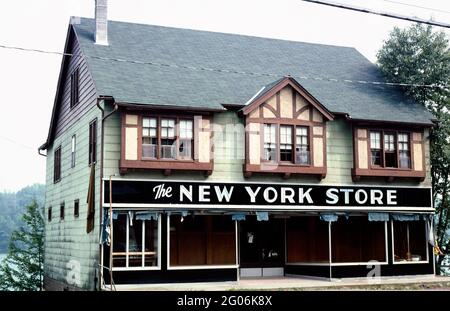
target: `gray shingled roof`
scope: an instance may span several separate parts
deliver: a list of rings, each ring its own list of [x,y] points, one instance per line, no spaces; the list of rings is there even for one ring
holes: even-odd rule
[[[162,105],[223,110],[222,104],[244,104],[250,99],[264,86],[278,79],[274,76],[251,75],[130,63],[96,59],[88,56],[94,56],[189,66],[198,68],[203,67],[258,73],[276,73],[281,77],[290,75],[294,78],[329,110],[335,112],[347,113],[354,119],[405,122],[430,124],[432,117],[420,104],[415,103],[405,96],[399,89],[388,86],[312,80],[300,78],[304,76],[355,80],[382,81],[383,77],[374,65],[353,48],[255,37],[130,23],[110,21],[108,25],[109,46],[94,45],[94,33],[95,23],[93,19],[81,18],[81,23],[73,25],[83,52],[87,57],[88,65],[100,95],[113,96],[117,102],[151,105]]]

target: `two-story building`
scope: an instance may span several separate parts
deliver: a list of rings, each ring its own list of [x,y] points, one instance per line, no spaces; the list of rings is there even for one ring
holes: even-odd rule
[[[45,265],[45,285],[47,289],[100,289],[103,285],[194,281],[235,280],[247,277],[288,276],[308,276],[335,278],[374,275],[389,276],[434,273],[433,251],[429,242],[433,228],[429,152],[429,132],[433,124],[432,116],[422,106],[405,96],[399,88],[385,84],[377,68],[353,48],[111,21],[106,19],[106,1],[96,1],[96,19],[73,18],[69,26],[48,137],[40,149],[47,153]]]

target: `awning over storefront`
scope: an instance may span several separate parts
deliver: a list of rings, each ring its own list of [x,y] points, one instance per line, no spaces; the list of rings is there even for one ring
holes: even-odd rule
[[[232,220],[235,221],[244,221],[246,218],[246,213],[235,213],[233,214],[232,215]]]
[[[143,211],[145,212],[136,212],[136,220],[157,220],[159,215],[159,213],[153,212]]]
[[[368,220],[371,221],[389,221],[389,213],[373,212],[369,212],[368,215]]]
[[[258,221],[268,221],[269,219],[269,217],[268,212],[256,212],[257,220]]]
[[[392,213],[391,216],[393,220],[398,221],[416,221],[420,220],[420,215],[418,214],[398,214]]]
[[[331,222],[336,222],[338,219],[338,215],[334,213],[321,213],[320,215],[320,219],[324,221]]]

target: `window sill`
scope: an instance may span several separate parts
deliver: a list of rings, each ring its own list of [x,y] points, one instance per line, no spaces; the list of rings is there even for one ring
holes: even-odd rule
[[[128,170],[157,170],[162,171],[166,175],[170,175],[172,171],[203,171],[207,176],[211,174],[213,169],[213,162],[200,162],[192,160],[171,160],[167,159],[161,160],[153,159],[155,160],[148,159],[143,160],[120,160],[119,166],[121,174],[126,174]]]
[[[407,178],[416,179],[422,181],[425,179],[426,173],[425,171],[415,171],[411,169],[386,168],[378,168],[362,169],[358,169],[352,168],[352,177],[354,181],[359,181],[363,177],[384,177],[389,179],[389,181],[393,181],[396,178],[402,178],[400,179]]]
[[[292,163],[279,163],[267,162],[263,162],[260,164],[244,164],[244,173],[245,177],[251,177],[253,173],[263,173],[282,174],[284,178],[289,178],[292,174],[307,175],[311,175],[316,176],[320,179],[322,179],[326,176],[327,168],[325,167],[316,167],[308,165],[299,165]]]

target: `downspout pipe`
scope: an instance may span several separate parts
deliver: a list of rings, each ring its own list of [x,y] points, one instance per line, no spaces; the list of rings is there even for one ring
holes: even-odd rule
[[[104,156],[104,135],[105,121],[118,110],[118,106],[113,97],[105,96],[98,96],[96,103],[97,108],[101,111],[102,116],[101,125],[101,144],[100,167],[100,209],[99,226],[100,230],[99,231],[101,236],[101,232],[102,233],[101,229],[103,218],[103,208],[102,204],[103,200],[103,178]],[[105,110],[101,107],[100,102],[102,101],[111,101],[115,104],[113,110],[105,115]],[[99,271],[98,280],[99,278],[99,289],[101,289],[103,280],[102,278],[103,272],[103,260],[102,260]],[[99,247],[99,258],[103,258],[102,253],[102,245],[100,242]]]

